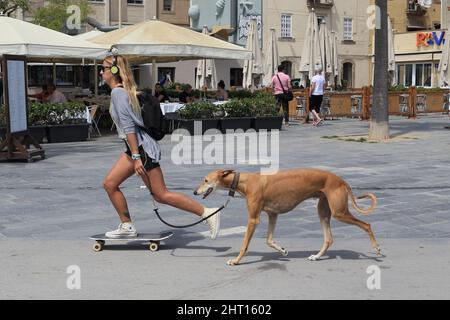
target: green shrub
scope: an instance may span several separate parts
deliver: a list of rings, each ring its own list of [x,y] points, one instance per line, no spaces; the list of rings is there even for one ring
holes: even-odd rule
[[[218,109],[213,103],[209,102],[193,102],[186,105],[178,111],[178,115],[180,119],[211,119],[215,117],[215,113]]]
[[[84,117],[84,115],[86,108],[83,102],[67,102],[65,103],[58,103],[54,104],[46,103],[31,103],[29,106],[29,125],[47,125],[70,124],[83,123],[87,120]]]

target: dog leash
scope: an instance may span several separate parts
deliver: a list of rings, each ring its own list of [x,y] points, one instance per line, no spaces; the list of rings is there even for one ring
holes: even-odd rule
[[[166,225],[173,228],[188,228],[196,225],[201,223],[205,221],[225,208],[228,204],[230,200],[234,197],[239,180],[240,174],[236,171],[234,176],[233,181],[228,194],[228,198],[222,206],[214,212],[209,215],[206,217],[194,223],[186,225],[174,225],[169,223],[162,218],[159,213],[159,209],[153,196],[153,194],[151,190],[150,180],[146,171],[147,180],[150,187],[150,193],[152,198],[153,206],[153,210],[160,221]]]

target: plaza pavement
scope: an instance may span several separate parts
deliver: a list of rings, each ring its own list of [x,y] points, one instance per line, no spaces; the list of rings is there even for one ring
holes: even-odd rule
[[[384,255],[378,258],[371,248],[367,235],[359,228],[332,221],[334,243],[322,260],[314,262],[305,259],[322,247],[322,233],[316,210],[317,200],[308,200],[289,213],[279,217],[274,240],[288,250],[290,255],[283,257],[265,244],[267,217],[264,213],[242,264],[234,267],[227,266],[226,261],[238,254],[246,225],[246,204],[240,196],[232,200],[222,214],[221,228],[224,233],[213,241],[207,237],[207,227],[203,224],[187,229],[171,229],[160,222],[153,213],[148,194],[137,177],[131,178],[122,185],[132,216],[136,220],[138,231],[153,232],[172,230],[176,234],[161,246],[160,252],[152,253],[143,245],[130,246],[112,245],[97,253],[91,249],[93,243],[88,237],[117,227],[118,219],[102,187],[102,180],[125,146],[115,135],[106,135],[86,142],[53,144],[44,144],[47,159],[31,163],[0,162],[0,299],[433,299],[450,299],[450,212],[449,205],[450,183],[450,130],[443,128],[450,125],[450,118],[445,115],[427,115],[414,120],[397,117],[390,118],[391,135],[408,138],[381,144],[340,141],[321,137],[367,134],[369,124],[355,119],[332,120],[317,128],[297,123],[280,132],[280,169],[314,167],[332,171],[346,180],[357,195],[370,191],[378,197],[378,207],[370,216],[362,216],[350,209],[359,218],[370,223]],[[233,168],[243,171],[259,171],[259,166],[243,163],[232,165],[174,165],[169,157],[174,144],[167,135],[161,143],[163,154],[162,166],[169,189],[191,195],[194,189],[209,171],[220,168]],[[197,221],[194,216],[166,206],[159,206],[162,216],[173,224],[185,224]],[[66,268],[75,265],[81,269],[81,289],[69,290],[66,284],[69,275]],[[366,269],[374,264],[380,271],[381,289],[369,290],[366,284],[369,276]],[[226,200],[226,192],[220,191],[201,201],[208,206],[218,206]]]

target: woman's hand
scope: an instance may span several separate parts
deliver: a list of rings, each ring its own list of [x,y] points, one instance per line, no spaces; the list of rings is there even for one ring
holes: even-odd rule
[[[138,160],[134,160],[134,167],[136,175],[141,176],[141,177],[145,175],[146,173],[146,172],[141,159],[136,159]]]

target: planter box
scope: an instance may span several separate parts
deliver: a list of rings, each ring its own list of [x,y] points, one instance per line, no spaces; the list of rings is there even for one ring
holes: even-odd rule
[[[30,135],[32,135],[37,141],[40,145],[42,143],[44,138],[46,135],[46,126],[32,126],[28,127]],[[0,130],[0,140],[3,140],[5,137],[6,139],[6,129],[5,127],[1,127]]]
[[[227,128],[228,130],[233,129],[231,130],[241,129],[245,131],[252,128],[253,126],[253,122],[255,118],[249,117],[244,117],[242,118],[224,118],[220,119],[220,129],[222,133],[226,133]]]
[[[44,137],[46,137],[46,126],[30,126],[29,129],[30,134],[39,144],[43,143]]]
[[[86,141],[88,137],[89,124],[84,124],[62,125],[51,125],[47,126],[47,138],[49,143],[71,142],[82,141]]]
[[[274,117],[256,117],[254,121],[254,129],[257,131],[264,129],[269,131],[272,130],[281,130],[283,120],[283,116],[276,116]]]
[[[180,128],[188,130],[191,135],[199,134],[196,132],[194,132],[194,121],[197,122],[201,122],[202,126],[202,130],[201,134],[204,134],[206,130],[213,129],[218,129],[219,125],[219,119],[211,119],[197,120],[183,119],[179,119],[178,122],[178,128]]]

